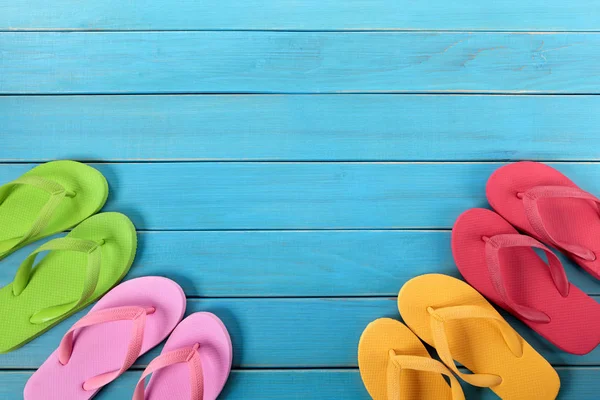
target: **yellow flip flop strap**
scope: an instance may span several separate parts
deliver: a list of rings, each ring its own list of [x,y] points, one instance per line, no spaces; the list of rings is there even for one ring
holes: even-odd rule
[[[452,395],[452,400],[465,400],[464,394],[459,383],[452,373],[440,362],[428,357],[405,355],[397,355],[394,350],[390,350],[387,372],[388,396],[388,400],[402,400],[401,396],[400,375],[403,370],[407,369],[426,372],[431,372],[446,375],[450,379]]]
[[[445,323],[450,320],[473,319],[485,319],[493,322],[501,333],[507,346],[516,357],[520,358],[523,353],[522,339],[517,334],[498,314],[488,309],[478,306],[468,305],[445,307],[435,309],[428,307],[428,311],[430,315],[431,330],[433,335],[435,347],[442,361],[453,371],[465,381],[472,385],[480,387],[491,387],[499,385],[503,381],[500,376],[493,374],[466,374],[459,371],[456,366],[450,350],[445,328]]]

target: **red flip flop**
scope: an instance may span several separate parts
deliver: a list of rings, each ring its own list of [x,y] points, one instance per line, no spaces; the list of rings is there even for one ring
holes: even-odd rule
[[[452,238],[452,251],[458,269],[467,282],[491,301],[514,315],[530,327],[562,350],[574,354],[583,355],[593,350],[600,342],[600,304],[569,282],[559,259],[545,246],[534,238],[519,234],[509,223],[496,213],[485,209],[471,209],[460,216],[453,227]],[[532,248],[538,248],[546,253],[548,260],[547,265]]]
[[[600,200],[591,194],[583,190],[561,173],[549,166],[534,162],[519,162],[498,168],[488,180],[486,191],[488,200],[494,210],[518,229],[543,242],[560,249],[594,277],[600,280],[600,261],[596,255],[600,255]]]

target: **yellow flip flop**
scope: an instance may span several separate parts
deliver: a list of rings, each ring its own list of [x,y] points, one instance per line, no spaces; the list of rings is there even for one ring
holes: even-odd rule
[[[438,274],[428,274],[411,279],[401,289],[398,298],[399,311],[404,321],[419,338],[435,348],[442,361],[463,380],[475,386],[488,387],[503,399],[536,399],[543,400],[556,398],[560,387],[560,381],[558,375],[551,365],[524,340],[514,330],[480,293],[464,282],[449,276]],[[456,367],[454,359],[472,372],[472,374],[461,373]]]
[[[425,347],[410,329],[398,321],[386,318],[382,318],[371,322],[366,328],[360,338],[358,350],[358,362],[361,376],[367,390],[374,400],[464,400],[464,395],[460,384],[450,371],[440,362],[431,358]],[[442,374],[450,378],[451,386],[444,380]]]

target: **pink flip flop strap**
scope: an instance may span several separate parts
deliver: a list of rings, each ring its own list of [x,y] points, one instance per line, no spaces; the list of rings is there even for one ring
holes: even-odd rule
[[[61,341],[58,350],[58,357],[59,361],[62,365],[66,365],[70,360],[73,350],[74,331],[78,329],[109,322],[128,320],[133,321],[133,326],[127,351],[124,361],[120,369],[104,373],[93,377],[85,381],[83,385],[84,389],[89,391],[98,389],[115,379],[131,366],[139,356],[141,351],[147,314],[148,315],[154,313],[154,307],[146,308],[135,306],[125,306],[105,309],[91,312],[82,318],[70,328]]]
[[[600,213],[600,209],[598,209],[599,199],[589,193],[577,188],[562,186],[536,186],[523,193],[518,193],[517,196],[522,199],[527,219],[535,232],[541,237],[543,241],[550,243],[556,247],[561,248],[578,257],[588,261],[593,261],[597,258],[593,251],[584,247],[558,241],[551,235],[545,225],[538,206],[538,200],[544,198],[573,198],[592,201],[596,206],[597,211]]]
[[[546,313],[517,303],[509,297],[502,275],[502,268],[500,264],[499,251],[503,249],[518,247],[531,247],[540,249],[544,251],[548,258],[548,265],[554,283],[560,294],[564,297],[568,296],[569,290],[569,283],[562,264],[558,258],[551,250],[535,239],[528,236],[517,234],[500,234],[490,237],[492,238],[484,237],[485,244],[486,260],[492,283],[495,289],[500,295],[503,301],[514,311],[523,318],[535,322],[549,323],[550,319]]]
[[[145,394],[144,382],[146,377],[156,371],[174,364],[182,363],[186,363],[189,369],[190,384],[191,392],[191,400],[203,400],[204,396],[204,385],[202,365],[200,356],[198,352],[199,344],[196,344],[192,347],[181,348],[161,355],[152,360],[144,371],[137,384],[133,396],[133,400],[144,400]]]

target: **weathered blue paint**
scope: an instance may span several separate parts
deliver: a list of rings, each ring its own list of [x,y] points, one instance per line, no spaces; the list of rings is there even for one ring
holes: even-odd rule
[[[290,161],[427,161],[484,161],[532,159],[541,160],[600,160],[599,113],[591,111],[600,109],[600,96],[383,95],[272,95],[56,96],[0,96],[0,117],[2,133],[0,161],[38,161],[73,157],[88,161]],[[30,142],[45,144],[31,147]]]
[[[394,296],[405,281],[418,274],[436,272],[458,275],[451,258],[449,227],[465,208],[487,206],[484,189],[488,176],[505,161],[532,159],[550,162],[585,189],[600,194],[599,112],[600,18],[595,0],[475,1],[345,0],[156,1],[48,2],[17,0],[0,5],[0,184],[15,178],[39,162],[65,158],[94,162],[110,182],[110,197],[105,209],[127,213],[139,229],[139,255],[127,278],[152,274],[167,276],[180,283],[189,297],[187,313],[208,309],[221,317],[230,330],[234,346],[234,369],[222,399],[368,399],[356,367],[356,347],[361,331],[373,318],[398,316]],[[507,317],[519,332],[555,366],[562,379],[561,399],[597,399],[600,349],[580,358],[560,352],[513,318]],[[17,351],[0,356],[0,399],[19,399],[26,380],[56,346],[82,311]],[[98,399],[129,398],[141,369],[160,349],[160,345],[138,361],[134,368],[100,393]],[[579,268],[565,261],[570,280],[599,301],[600,285]],[[1,262],[0,285],[8,285],[24,256],[39,244],[29,245]],[[467,398],[494,399],[492,391],[465,387]]]
[[[106,93],[111,94],[144,93],[350,93],[354,92],[389,93],[439,92],[444,93],[600,93],[600,83],[597,60],[600,56],[600,33],[556,33],[542,34],[520,33],[353,32],[107,32],[62,33],[18,32],[0,34],[2,61],[0,65],[0,94]]]
[[[458,30],[531,30],[548,31],[555,30],[598,31],[600,21],[595,0],[533,0],[529,1],[511,0],[480,1],[476,0],[432,0],[424,1],[402,0],[304,0],[300,2],[293,0],[205,0],[201,1],[179,0],[160,2],[149,0],[107,0],[100,3],[91,1],[73,3],[65,0],[49,2],[38,0],[14,0],[0,4],[0,29],[19,30],[153,30],[368,30],[376,29]]]

